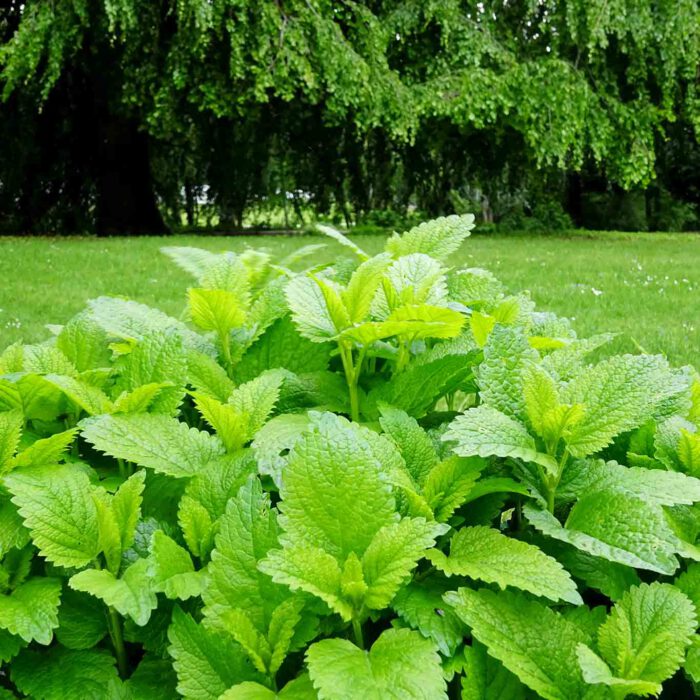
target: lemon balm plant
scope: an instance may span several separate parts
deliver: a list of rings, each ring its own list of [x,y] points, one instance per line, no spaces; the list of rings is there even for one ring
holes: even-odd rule
[[[130,300],[100,297],[42,344],[9,346],[0,356],[0,697],[246,700],[505,698],[592,699],[690,692],[700,678],[697,608],[700,603],[700,383],[692,368],[672,369],[661,356],[623,355],[592,363],[589,354],[609,341],[607,334],[580,340],[566,320],[536,309],[527,294],[512,295],[486,270],[450,268],[450,258],[468,236],[474,220],[468,216],[437,219],[390,238],[381,254],[370,256],[337,231],[325,231],[347,247],[348,257],[328,266],[309,265],[314,246],[281,261],[255,251],[216,254],[193,248],[167,248],[163,251],[193,277],[182,320]]]

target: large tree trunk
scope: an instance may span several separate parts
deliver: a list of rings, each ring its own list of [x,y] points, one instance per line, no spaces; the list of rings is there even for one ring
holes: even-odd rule
[[[139,131],[136,122],[121,116],[110,115],[98,125],[98,146],[95,162],[97,198],[96,217],[96,229],[99,236],[163,234],[168,232],[156,202],[150,166],[147,135]]]

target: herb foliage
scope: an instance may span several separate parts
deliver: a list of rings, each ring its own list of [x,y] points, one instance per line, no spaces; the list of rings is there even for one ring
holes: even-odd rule
[[[325,268],[308,263],[314,247],[279,262],[260,252],[214,254],[195,249],[169,248],[164,252],[194,277],[182,321],[132,301],[99,297],[42,345],[11,345],[0,354],[0,659],[4,665],[0,697],[152,699],[182,697],[204,700],[392,698],[625,698],[700,683],[697,607],[700,603],[700,380],[691,368],[673,369],[661,356],[623,355],[592,363],[589,358],[609,337],[578,339],[567,320],[537,311],[526,294],[512,295],[484,269],[450,269],[450,258],[471,231],[472,216],[437,219],[388,240],[384,253],[371,257],[336,231],[327,232],[346,246],[350,257]]]

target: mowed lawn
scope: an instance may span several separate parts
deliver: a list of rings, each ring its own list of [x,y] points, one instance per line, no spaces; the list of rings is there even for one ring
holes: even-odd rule
[[[539,308],[569,316],[581,336],[609,330],[620,334],[613,349],[620,351],[663,353],[675,364],[691,363],[700,368],[700,234],[603,234],[541,235],[477,235],[467,240],[449,264],[488,268],[502,279],[512,292],[529,289]],[[36,342],[49,336],[45,324],[61,324],[85,305],[86,300],[101,295],[121,295],[155,306],[175,316],[183,312],[185,288],[192,282],[189,276],[158,251],[162,245],[192,245],[214,250],[241,250],[248,246],[261,247],[280,259],[300,245],[322,242],[328,244],[313,262],[331,260],[347,251],[321,236],[250,236],[244,237],[176,236],[123,239],[71,238],[0,238],[0,349],[17,340]],[[369,252],[379,251],[384,240],[377,236],[358,236],[354,239]]]

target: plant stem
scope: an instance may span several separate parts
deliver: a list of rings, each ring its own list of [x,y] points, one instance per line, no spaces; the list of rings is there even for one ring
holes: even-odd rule
[[[127,674],[127,663],[126,652],[123,639],[121,623],[118,613],[111,605],[108,609],[108,630],[116,656],[119,673],[122,678],[125,678]]]
[[[346,378],[346,382],[348,387],[350,402],[350,409],[351,419],[356,422],[359,422],[359,408],[358,385],[359,376],[364,356],[364,347],[362,350],[358,359],[357,367],[353,365],[352,352],[352,348],[342,343],[338,343],[339,350]]]
[[[227,373],[230,375],[232,371],[232,362],[230,342],[230,331],[219,334],[220,341],[222,348],[222,352],[224,360],[226,365]]]
[[[364,649],[364,641],[362,627],[360,623],[358,618],[353,618],[352,623],[355,640],[356,643],[359,648]]]

